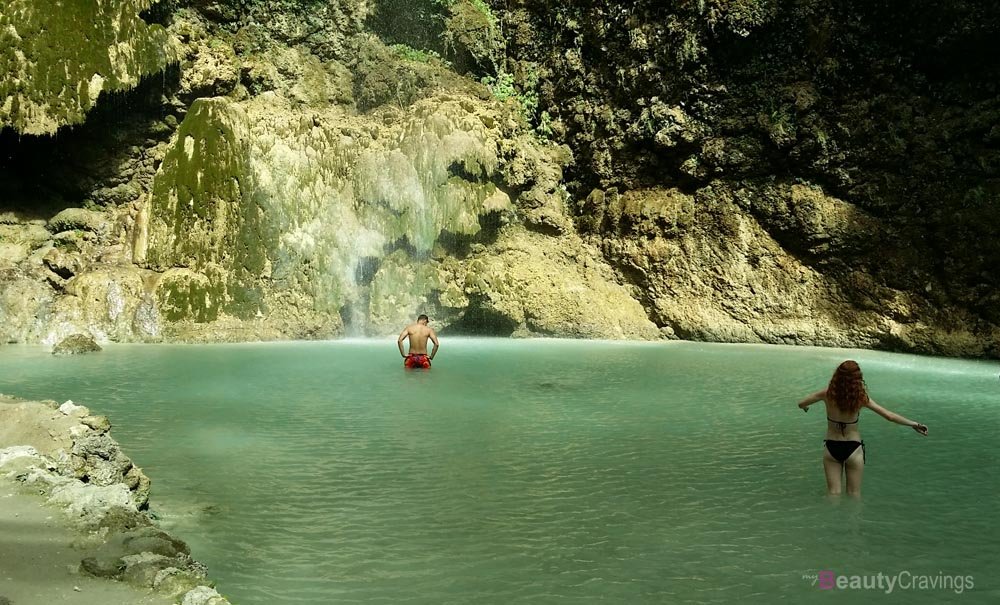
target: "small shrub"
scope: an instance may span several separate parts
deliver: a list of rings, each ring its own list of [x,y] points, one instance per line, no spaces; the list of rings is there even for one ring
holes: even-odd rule
[[[424,63],[428,63],[434,60],[441,60],[440,55],[434,51],[430,50],[423,50],[414,48],[405,44],[394,44],[389,47],[397,56],[405,60]]]

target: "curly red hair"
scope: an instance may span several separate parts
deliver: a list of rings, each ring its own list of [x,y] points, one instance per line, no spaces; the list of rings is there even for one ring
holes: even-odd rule
[[[827,398],[840,410],[849,414],[857,413],[868,401],[868,396],[864,379],[859,365],[854,360],[846,360],[838,366],[831,379],[827,389]]]

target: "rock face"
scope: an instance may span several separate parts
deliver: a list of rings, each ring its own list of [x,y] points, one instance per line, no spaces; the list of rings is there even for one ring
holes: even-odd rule
[[[535,233],[520,227],[511,227],[502,231],[494,244],[471,255],[468,261],[460,265],[447,282],[463,292],[465,298],[470,299],[468,317],[461,317],[467,332],[522,336],[552,336],[607,339],[654,339],[659,337],[658,331],[629,290],[617,283],[613,272],[603,259],[598,248],[585,244],[575,233],[556,237]]]
[[[336,111],[311,110],[308,117],[293,114],[281,99],[264,97],[241,104],[219,99],[195,102],[155,180],[147,211],[138,222],[134,259],[162,275],[154,287],[160,314],[173,325],[195,332],[218,321],[260,322],[271,327],[289,326],[294,337],[335,335],[350,327],[377,334],[390,333],[423,310],[431,310],[443,325],[460,322],[472,301],[503,298],[466,282],[466,274],[483,264],[482,254],[469,256],[466,248],[477,241],[480,249],[497,252],[498,227],[514,221],[519,206],[541,217],[552,192],[531,187],[512,200],[518,186],[526,184],[527,154],[536,162],[529,170],[544,173],[547,160],[531,139],[516,139],[516,124],[506,111],[467,94],[435,94],[403,111],[351,117]],[[575,271],[574,253],[556,253],[561,245],[581,245],[567,239],[528,246],[511,260],[515,268],[536,262],[547,268],[514,277],[535,292],[519,292],[520,299],[471,311],[497,313],[501,307],[514,332],[618,338],[657,334],[637,305],[621,306],[628,298],[610,271],[585,277]],[[616,308],[608,324],[581,326],[566,314],[581,303],[584,297],[595,307]],[[566,296],[575,289],[566,284],[539,298],[539,285],[550,276],[562,276],[565,267],[580,279],[577,296]],[[547,222],[538,217],[529,223],[554,225],[557,232],[573,228],[556,199]],[[528,237],[523,229],[505,230],[505,244]],[[565,309],[540,309],[543,299],[564,301]],[[630,308],[631,317],[622,324],[617,318],[619,308]],[[567,315],[559,320],[528,321],[548,314]],[[463,293],[444,302],[442,292],[457,289]],[[591,255],[589,268],[604,264],[597,255]],[[521,304],[535,305],[534,313],[525,314]],[[544,246],[554,252],[551,262],[541,251]]]
[[[960,307],[935,308],[922,292],[913,293],[889,287],[855,265],[880,254],[880,247],[900,237],[883,223],[849,203],[825,195],[820,188],[801,186],[733,190],[723,181],[690,195],[676,189],[643,189],[624,192],[595,190],[584,203],[586,240],[603,250],[605,257],[639,287],[636,293],[656,324],[667,328],[668,334],[687,339],[726,342],[756,342],[914,350],[944,355],[993,355],[1000,333],[992,324]]]
[[[130,28],[136,36],[170,35],[177,65],[134,92],[146,108],[120,123],[96,106],[93,129],[116,132],[117,142],[89,134],[64,142],[78,159],[105,147],[120,150],[93,165],[74,159],[54,168],[51,193],[21,175],[39,164],[0,164],[0,191],[16,201],[0,214],[0,338],[10,342],[54,342],[79,331],[110,341],[220,341],[394,333],[419,312],[431,314],[442,333],[609,338],[674,338],[870,347],[951,355],[1000,356],[997,221],[1000,98],[991,84],[1000,72],[995,56],[953,71],[945,60],[984,46],[997,9],[963,3],[941,9],[947,18],[861,3],[806,2],[786,11],[759,2],[654,3],[579,2],[557,7],[533,0],[505,4],[466,0],[278,2],[195,1],[179,8],[171,2],[142,14],[164,25]],[[10,139],[26,157],[46,158],[45,149]]]
[[[174,50],[163,27],[146,25],[139,16],[140,12],[149,9],[156,0],[99,0],[87,3],[68,2],[55,11],[47,2],[35,0],[7,0],[0,15],[0,123],[0,128],[11,127],[26,135],[53,134],[62,126],[81,123],[103,93],[130,89],[138,84],[140,78],[161,71],[173,58]]]
[[[1000,201],[1000,150],[993,125],[1000,114],[1000,97],[994,85],[1000,64],[985,42],[996,34],[997,7],[961,3],[922,13],[858,2],[836,5],[808,1],[786,9],[769,3],[713,0],[699,3],[579,2],[553,9],[549,3],[528,1],[503,14],[510,71],[522,96],[538,95],[534,120],[572,148],[577,160],[567,177],[578,220],[612,265],[642,292],[642,301],[655,322],[687,338],[852,345],[955,355],[1000,355],[998,274],[988,269],[1000,261],[996,216]]]

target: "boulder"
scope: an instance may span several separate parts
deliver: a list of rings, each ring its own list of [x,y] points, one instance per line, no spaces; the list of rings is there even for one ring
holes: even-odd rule
[[[116,578],[124,571],[126,566],[124,561],[120,558],[112,557],[86,557],[81,562],[81,570],[93,576],[103,578]]]
[[[618,283],[611,268],[604,261],[599,250],[586,244],[574,233],[552,238],[520,227],[505,228],[492,248],[474,256],[464,265],[465,274],[453,278],[464,285],[464,292],[471,301],[464,318],[455,326],[472,333],[499,335],[571,337],[606,339],[659,339],[661,334],[626,287]]]
[[[43,257],[43,262],[46,267],[63,279],[67,279],[79,272],[83,264],[80,255],[76,253],[64,251],[56,247],[52,247]]]
[[[75,405],[72,400],[68,400],[58,407],[58,411],[67,416],[82,418],[89,415],[89,411],[88,407]]]
[[[107,233],[109,222],[104,213],[80,208],[67,208],[54,216],[47,224],[48,229],[53,233],[58,233],[66,231],[80,230],[100,234]]]
[[[184,597],[181,605],[228,605],[229,601],[219,594],[215,589],[205,586],[199,586],[188,592]]]
[[[55,345],[52,351],[53,355],[64,355],[81,354],[101,351],[102,349],[91,336],[83,334],[74,334],[65,338]]]
[[[153,580],[153,587],[161,593],[177,596],[183,595],[195,589],[205,581],[204,577],[189,570],[184,570],[174,567],[169,567],[159,570]]]
[[[110,430],[111,426],[109,419],[105,416],[99,416],[86,416],[81,419],[81,423],[100,434],[105,433]]]

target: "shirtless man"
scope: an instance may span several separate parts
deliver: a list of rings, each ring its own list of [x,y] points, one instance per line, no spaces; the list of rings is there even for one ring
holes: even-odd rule
[[[428,326],[429,320],[427,315],[421,314],[415,323],[405,328],[400,334],[398,340],[399,353],[404,357],[404,366],[409,369],[418,368],[430,369],[431,361],[437,353],[439,343],[435,331]],[[409,354],[404,353],[403,341],[409,338]],[[432,341],[434,346],[428,357],[427,351],[427,339]]]

